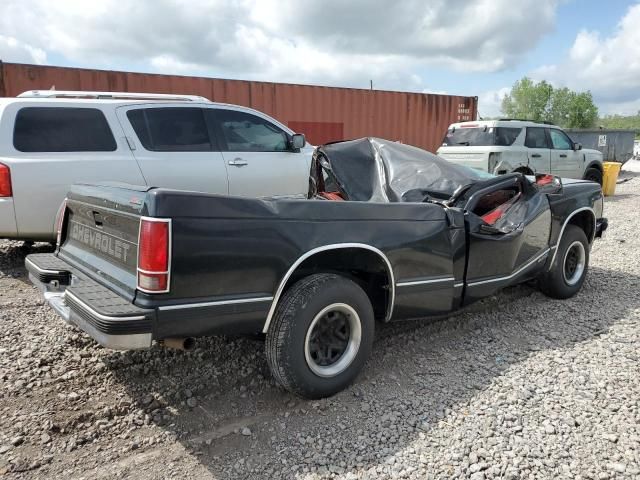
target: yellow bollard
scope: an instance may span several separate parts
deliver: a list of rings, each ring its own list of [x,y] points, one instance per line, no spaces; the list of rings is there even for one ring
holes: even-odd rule
[[[615,193],[616,184],[618,177],[622,164],[618,162],[603,162],[604,175],[603,176],[603,184],[602,188],[604,196],[613,196]]]

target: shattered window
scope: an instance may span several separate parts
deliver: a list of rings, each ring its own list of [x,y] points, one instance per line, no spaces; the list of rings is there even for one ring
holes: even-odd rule
[[[573,147],[572,143],[565,133],[556,129],[550,129],[549,131],[554,150],[555,149],[566,150],[571,150]]]
[[[488,213],[501,206],[509,203],[513,199],[517,198],[520,193],[520,189],[517,187],[510,187],[491,192],[483,196],[478,202],[473,211],[474,214],[482,217]]]

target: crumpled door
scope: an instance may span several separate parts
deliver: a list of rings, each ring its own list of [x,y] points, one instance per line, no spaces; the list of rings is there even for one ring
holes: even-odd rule
[[[535,270],[538,265],[538,259],[542,264],[547,250],[551,225],[551,215],[547,196],[538,193],[521,177],[515,177],[491,187],[474,195],[465,213],[469,244],[467,260],[465,297],[468,302],[490,294],[505,286],[522,280],[521,276]],[[501,211],[499,216],[489,218],[493,212],[504,204],[492,205],[482,205],[482,199],[503,191],[510,191],[515,194],[506,201],[507,207]]]

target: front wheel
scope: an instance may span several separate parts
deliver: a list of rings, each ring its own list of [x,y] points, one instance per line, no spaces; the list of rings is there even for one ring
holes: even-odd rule
[[[595,182],[601,185],[602,187],[603,183],[603,176],[601,171],[596,168],[589,168],[585,171],[584,180],[587,180]]]
[[[560,299],[565,299],[573,296],[580,290],[587,274],[589,258],[589,244],[585,232],[580,228],[574,225],[568,225],[561,239],[555,258],[554,263],[549,271],[542,275],[539,281],[540,290],[548,296]]]
[[[367,295],[360,286],[348,278],[334,274],[315,274],[300,280],[287,291],[278,305],[268,331],[265,345],[267,361],[274,377],[278,383],[291,392],[303,397],[313,399],[330,396],[346,388],[356,377],[363,367],[371,351],[374,335],[374,316],[371,303]]]

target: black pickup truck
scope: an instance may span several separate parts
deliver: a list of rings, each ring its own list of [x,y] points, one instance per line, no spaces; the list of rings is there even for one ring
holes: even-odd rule
[[[279,384],[304,397],[319,398],[342,390],[358,375],[372,348],[375,323],[443,315],[513,284],[536,279],[543,293],[556,298],[568,298],[579,291],[586,275],[591,244],[606,228],[601,187],[593,182],[560,179],[545,174],[530,178],[517,173],[497,177],[449,163],[421,149],[379,139],[369,138],[321,146],[313,156],[308,199],[254,199],[124,185],[74,185],[59,218],[59,242],[55,254],[30,254],[25,261],[32,281],[41,288],[53,309],[67,321],[79,327],[105,347],[117,349],[147,348],[153,343],[190,348],[195,336],[266,333],[266,358]]]

